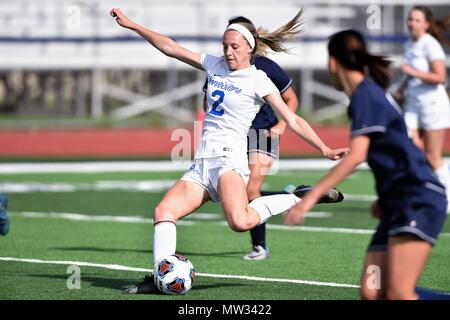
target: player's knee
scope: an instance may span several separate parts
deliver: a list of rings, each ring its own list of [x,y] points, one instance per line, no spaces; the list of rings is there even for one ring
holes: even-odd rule
[[[174,214],[173,210],[171,210],[165,206],[161,205],[158,205],[154,210],[154,212],[153,216],[154,222],[166,221],[170,221],[175,222],[178,220],[176,216]]]
[[[251,228],[250,224],[246,221],[245,220],[238,217],[233,217],[228,219],[228,224],[230,228],[234,231],[239,232],[244,232],[250,230]]]

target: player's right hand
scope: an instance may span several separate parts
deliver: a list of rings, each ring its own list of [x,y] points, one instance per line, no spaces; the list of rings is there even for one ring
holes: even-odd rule
[[[131,20],[118,8],[114,8],[110,11],[110,15],[115,18],[116,18],[117,23],[121,26],[125,28],[128,28],[132,29],[135,24],[132,20]]]

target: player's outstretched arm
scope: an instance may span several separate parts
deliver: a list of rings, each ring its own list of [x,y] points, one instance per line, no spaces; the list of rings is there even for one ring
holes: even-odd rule
[[[348,148],[331,149],[324,143],[307,122],[289,109],[289,108],[282,99],[279,93],[273,93],[268,95],[264,98],[283,119],[291,129],[312,146],[318,150],[327,158],[333,160],[337,160],[345,156],[349,152]]]
[[[146,40],[153,46],[167,56],[172,57],[188,64],[198,69],[204,70],[201,64],[201,54],[190,51],[180,46],[170,38],[141,26],[130,19],[118,8],[113,8],[110,12],[111,16],[115,18],[118,24],[123,27],[134,31]]]
[[[361,135],[351,139],[350,146],[350,152],[344,159],[333,168],[329,172],[326,176],[319,181],[317,185],[302,198],[302,201],[292,208],[285,216],[284,223],[288,225],[294,225],[299,223],[303,223],[305,217],[307,213],[317,202],[324,193],[331,187],[335,186],[344,179],[360,164],[366,160],[368,150],[370,144],[370,140],[367,136]]]
[[[281,96],[283,100],[292,112],[296,112],[298,108],[298,100],[297,96],[291,86],[286,91],[281,94]],[[277,124],[273,126],[270,130],[270,135],[273,136],[280,136],[285,133],[286,126],[287,126],[285,121],[280,119]]]

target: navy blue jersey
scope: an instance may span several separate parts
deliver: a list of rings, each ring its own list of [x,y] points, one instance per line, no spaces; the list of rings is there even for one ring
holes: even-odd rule
[[[408,136],[405,123],[398,107],[390,96],[379,86],[369,79],[365,79],[357,88],[351,97],[348,113],[352,123],[351,128],[353,137],[366,134],[370,139],[370,146],[368,152],[367,161],[375,176],[377,191],[380,197],[410,184],[425,184],[442,188],[425,158],[423,152],[416,147]]]
[[[291,85],[292,81],[286,73],[277,63],[270,59],[266,57],[260,56],[254,56],[252,63],[259,70],[264,71],[280,92],[280,93],[284,93]],[[251,128],[256,129],[268,129],[274,126],[278,121],[276,116],[270,105],[266,103],[261,108],[257,115],[255,117],[252,123]],[[206,81],[203,90],[206,90],[207,83]]]

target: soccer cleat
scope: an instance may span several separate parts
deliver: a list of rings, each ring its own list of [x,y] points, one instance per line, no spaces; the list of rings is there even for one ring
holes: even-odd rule
[[[9,218],[6,211],[8,203],[8,198],[6,194],[4,193],[0,193],[0,235],[6,235],[9,231],[10,221],[9,223]]]
[[[245,260],[252,261],[269,259],[271,257],[270,256],[268,248],[263,248],[262,246],[258,245],[253,247],[255,248],[248,254],[243,256],[242,258]]]
[[[152,275],[146,275],[143,281],[138,284],[132,286],[122,291],[123,294],[154,294],[159,293],[159,291],[156,286],[154,282],[154,276]]]
[[[343,194],[338,190],[335,188],[331,188],[319,199],[318,203],[334,203],[341,202],[344,198]],[[293,194],[299,198],[301,198],[314,187],[306,185],[300,185],[294,190]]]

